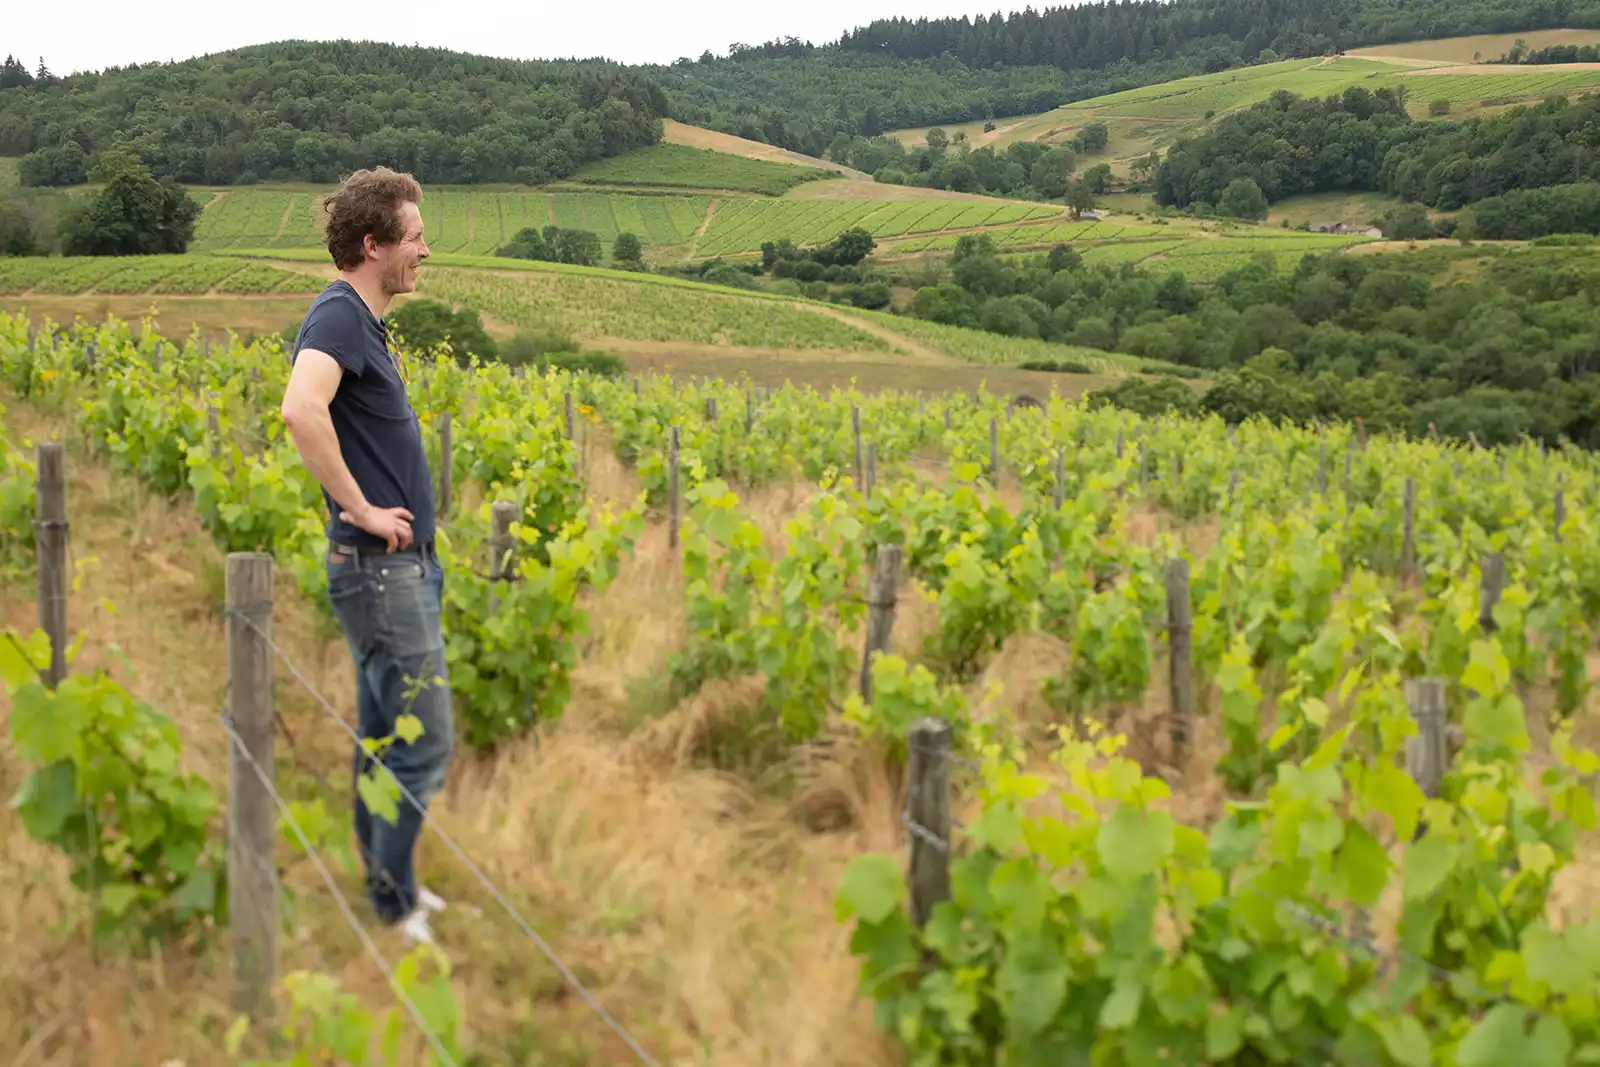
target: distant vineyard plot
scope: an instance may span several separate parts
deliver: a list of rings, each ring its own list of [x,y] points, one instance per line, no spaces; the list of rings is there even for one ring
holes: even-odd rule
[[[749,199],[720,203],[696,249],[697,256],[735,255],[759,250],[763,242],[785,237],[799,244],[825,243],[844,230],[860,227],[881,240],[910,234],[1004,226],[1048,218],[1065,218],[1062,206],[1024,203],[967,203],[945,199],[876,201],[790,200],[773,201]]]
[[[572,180],[584,183],[634,186],[743,191],[777,196],[804,182],[836,177],[830,172],[809,167],[751,159],[679,144],[660,144],[597,161],[579,170]]]
[[[1440,68],[1385,75],[1375,80],[1371,87],[1405,88],[1409,105],[1426,104],[1436,100],[1448,101],[1452,104],[1480,104],[1485,106],[1542,99],[1548,95],[1600,90],[1600,69],[1542,68],[1538,66],[1479,65],[1468,68]]]
[[[483,190],[466,187],[429,187],[424,190],[422,209],[427,240],[433,252],[489,254],[509,240],[519,229],[552,225],[592,230],[607,244],[621,232],[634,232],[649,246],[685,245],[702,223],[710,200],[702,196],[637,196],[600,192],[551,192]],[[196,228],[195,251],[213,251],[232,248],[302,248],[322,246],[319,192],[266,188],[236,188],[217,191],[207,203]]]
[[[261,263],[201,256],[174,255],[133,257],[50,257],[0,258],[0,296],[100,294],[125,295],[149,294],[196,295],[214,292],[235,295],[280,295],[318,292],[326,286],[326,279]]]

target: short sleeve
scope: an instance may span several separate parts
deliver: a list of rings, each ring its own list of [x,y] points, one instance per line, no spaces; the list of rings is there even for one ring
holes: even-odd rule
[[[294,354],[308,348],[326,353],[351,375],[360,376],[365,368],[363,324],[358,309],[345,299],[328,299],[317,303],[310,309],[296,338]]]

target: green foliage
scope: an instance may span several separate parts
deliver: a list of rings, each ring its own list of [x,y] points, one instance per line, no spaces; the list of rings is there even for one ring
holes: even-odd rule
[[[0,156],[24,156],[24,180],[48,176],[58,185],[81,182],[83,163],[121,145],[131,147],[159,177],[200,185],[248,185],[263,181],[333,182],[354,169],[385,162],[429,184],[503,182],[542,186],[604,156],[659,142],[667,102],[645,72],[606,64],[507,60],[376,42],[281,41],[153,68],[139,66],[75,74],[20,89],[7,100],[8,125],[0,136]]]
[[[958,687],[940,685],[931,671],[921,665],[909,665],[902,657],[879,652],[870,666],[872,700],[868,703],[855,693],[847,699],[844,709],[844,719],[855,726],[864,740],[882,740],[897,763],[905,763],[911,727],[922,718],[929,717],[941,719],[954,725],[958,739],[969,725],[965,698]]]
[[[398,1067],[412,1061],[406,1050],[420,1046],[428,1049],[429,1063],[438,1058],[427,1038],[416,1032],[417,1023],[399,999],[381,1014],[373,1014],[333,976],[316,972],[294,971],[284,977],[281,984],[289,1000],[289,1012],[278,1031],[278,1038],[294,1052],[286,1059],[242,1059],[243,1067],[308,1067],[313,1064],[336,1063],[359,1067]],[[458,1064],[468,1062],[460,1045],[466,1016],[452,986],[448,956],[433,945],[418,945],[394,963],[394,985],[414,1006],[428,1032],[436,1037],[445,1055]],[[250,1019],[242,1017],[226,1032],[226,1054],[237,1059],[249,1032]]]
[[[613,244],[612,253],[612,260],[619,265],[635,266],[642,269],[643,243],[637,235],[629,232],[623,232],[618,234]]]
[[[53,691],[37,678],[50,662],[49,637],[38,629],[25,641],[10,629],[0,634],[0,677],[10,702],[10,741],[17,756],[30,769],[10,801],[29,836],[60,848],[70,864],[72,885],[93,897],[96,936],[129,926],[147,932],[212,917],[226,921],[227,893],[224,861],[219,845],[209,839],[209,827],[218,807],[214,791],[202,776],[181,771],[182,747],[173,721],[104,675],[69,674]]]
[[[412,299],[398,305],[386,317],[399,345],[413,352],[431,351],[441,347],[464,366],[475,356],[484,360],[492,360],[498,357],[498,346],[484,329],[479,312],[467,305],[453,310],[449,304],[427,299]]]
[[[531,227],[519,230],[509,242],[496,250],[495,255],[500,257],[591,266],[598,264],[601,256],[600,238],[590,230],[561,228],[554,225],[547,225],[541,230]]]
[[[1108,388],[1091,391],[1086,398],[1092,406],[1112,406],[1152,418],[1166,413],[1193,414],[1199,410],[1199,398],[1195,391],[1174,377],[1165,375],[1155,378],[1127,378]]]
[[[32,569],[35,542],[33,520],[36,514],[36,472],[31,458],[14,447],[0,429],[0,575],[17,579]],[[0,405],[0,415],[4,414],[4,407]]]
[[[137,157],[121,152],[105,152],[89,177],[101,187],[91,195],[72,202],[63,212],[57,227],[62,250],[67,255],[114,256],[184,253],[192,239],[201,206],[170,178],[156,179]]]
[[[444,597],[446,658],[465,736],[473,745],[489,747],[561,716],[571,692],[570,676],[577,659],[577,641],[587,629],[588,615],[578,600],[587,590],[603,591],[615,574],[621,553],[630,550],[642,522],[641,507],[616,516],[604,511],[592,519],[580,518],[561,524],[543,523],[526,509],[512,528],[515,558],[510,582],[492,582],[467,568],[450,548],[441,551],[441,561],[451,574]]]

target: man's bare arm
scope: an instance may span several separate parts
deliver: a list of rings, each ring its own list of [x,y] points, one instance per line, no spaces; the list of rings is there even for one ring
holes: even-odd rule
[[[330,355],[310,348],[301,351],[296,358],[281,406],[281,413],[292,438],[308,469],[328,491],[336,503],[353,517],[360,517],[370,506],[343,459],[328,408],[343,376],[343,369]]]

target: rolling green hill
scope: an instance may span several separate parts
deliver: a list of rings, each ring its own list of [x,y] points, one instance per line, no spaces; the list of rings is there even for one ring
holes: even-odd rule
[[[832,172],[790,164],[762,161],[680,144],[662,144],[632,151],[587,165],[572,176],[575,182],[601,185],[725,190],[778,196],[803,182],[836,177]]]
[[[1227,114],[1262,101],[1281,91],[1308,96],[1326,96],[1350,87],[1404,89],[1411,112],[1418,116],[1427,115],[1430,101],[1450,100],[1454,117],[1463,117],[1483,108],[1536,100],[1551,92],[1565,94],[1600,88],[1600,69],[1581,70],[1486,64],[1464,67],[1449,61],[1407,56],[1402,45],[1373,49],[1373,57],[1346,56],[1291,60],[1178,79],[1078,101],[1044,113],[1001,120],[986,132],[980,122],[945,128],[948,135],[964,134],[970,146],[1001,148],[1019,141],[1059,144],[1068,142],[1088,124],[1105,124],[1111,139],[1104,157],[1118,174],[1127,174],[1132,163]],[[910,147],[926,142],[927,126],[895,131],[889,135]],[[1462,47],[1449,40],[1428,42],[1416,51],[1449,54]]]

